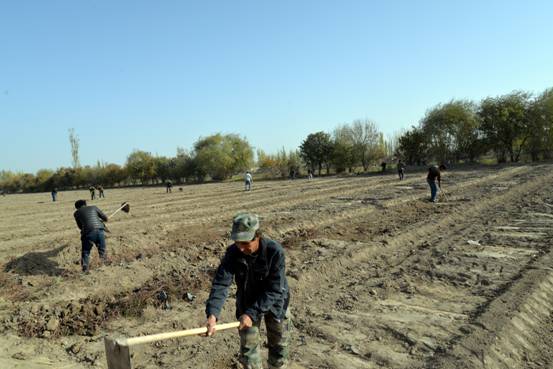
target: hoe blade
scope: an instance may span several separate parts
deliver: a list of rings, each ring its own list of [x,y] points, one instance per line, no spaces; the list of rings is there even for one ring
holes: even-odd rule
[[[108,337],[104,337],[106,357],[107,361],[108,369],[132,369],[131,362],[130,351],[128,345],[119,343],[117,340]]]

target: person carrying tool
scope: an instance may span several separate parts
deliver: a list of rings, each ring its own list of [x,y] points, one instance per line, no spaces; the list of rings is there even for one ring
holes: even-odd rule
[[[210,294],[206,303],[207,329],[207,336],[212,336],[216,330],[215,326],[228,293],[233,277],[237,284],[236,301],[236,317],[239,321],[240,349],[240,361],[245,369],[263,369],[260,352],[260,339],[259,330],[262,318],[264,318],[267,331],[269,369],[285,368],[288,360],[288,347],[290,339],[291,319],[288,307],[290,297],[288,283],[285,274],[285,253],[280,244],[263,236],[260,230],[258,217],[254,214],[240,213],[233,220],[231,237],[235,242],[227,248],[213,280]]]
[[[250,191],[253,180],[251,173],[248,171],[247,171],[244,178],[245,182],[245,191]]]
[[[91,185],[89,188],[90,193],[91,197],[91,200],[94,200],[95,198],[95,187]]]
[[[404,164],[401,160],[401,158],[398,162],[397,167],[398,172],[399,180],[403,180],[404,178],[405,165]]]
[[[78,227],[81,231],[81,243],[82,243],[81,258],[82,272],[89,273],[89,258],[93,243],[98,249],[99,255],[105,265],[107,261],[106,245],[104,232],[105,228],[104,222],[108,222],[108,218],[100,209],[95,206],[87,206],[87,205],[85,200],[79,200],[75,202],[75,208],[77,209],[74,213],[74,217]]]
[[[431,193],[431,197],[430,202],[437,202],[437,195],[441,187],[441,171],[445,171],[447,169],[445,165],[441,164],[439,167],[435,165],[431,166],[428,170],[427,181],[430,187]],[[436,183],[437,180],[437,185]]]

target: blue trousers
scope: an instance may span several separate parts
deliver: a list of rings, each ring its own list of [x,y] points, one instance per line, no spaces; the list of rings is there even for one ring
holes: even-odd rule
[[[431,200],[432,202],[436,202],[437,201],[438,187],[436,183],[436,181],[428,179],[427,181],[430,187],[431,193]]]
[[[99,255],[101,259],[106,260],[106,245],[104,231],[103,229],[97,229],[90,232],[85,235],[81,236],[82,246],[81,260],[82,270],[86,272],[89,268],[89,263],[90,253],[94,243],[98,249]]]

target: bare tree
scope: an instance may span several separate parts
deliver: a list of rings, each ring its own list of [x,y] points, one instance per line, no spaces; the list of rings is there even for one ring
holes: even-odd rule
[[[353,135],[355,152],[365,171],[368,170],[370,163],[381,158],[385,155],[381,146],[381,133],[378,129],[375,123],[366,119],[364,120],[357,120],[353,122],[351,127]]]
[[[387,137],[386,142],[386,156],[390,158],[392,158],[397,155],[396,154],[400,145],[399,143],[400,141],[400,137],[407,131],[405,130],[398,130],[400,131],[396,131]]]
[[[79,139],[77,135],[76,136],[75,131],[73,128],[69,129],[69,140],[71,145],[71,149],[73,168],[76,168],[75,169],[80,167],[79,154]]]

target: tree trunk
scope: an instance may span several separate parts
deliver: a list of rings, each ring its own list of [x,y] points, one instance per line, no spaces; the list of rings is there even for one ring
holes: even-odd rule
[[[506,158],[506,153],[504,149],[499,149],[501,150],[496,151],[496,156],[498,163],[505,163],[507,161]]]

